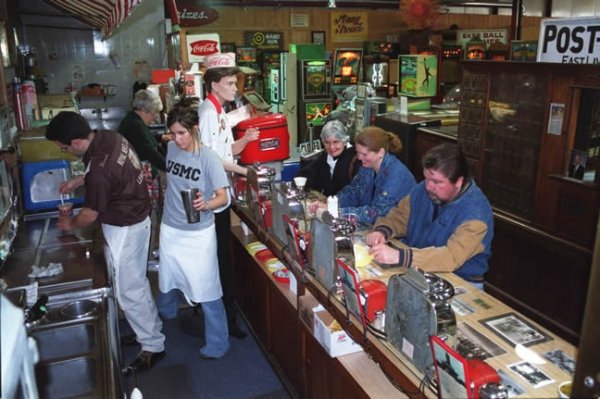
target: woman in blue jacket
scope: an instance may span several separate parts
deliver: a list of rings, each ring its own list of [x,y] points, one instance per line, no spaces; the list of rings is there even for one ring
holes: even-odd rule
[[[399,138],[394,134],[377,127],[367,127],[355,137],[355,146],[358,159],[362,162],[362,166],[350,184],[343,188],[338,194],[338,202],[341,214],[355,213],[360,223],[372,224],[379,216],[383,216],[405,196],[409,193],[416,182],[414,177],[408,169],[393,153],[398,153],[402,148],[402,144]]]

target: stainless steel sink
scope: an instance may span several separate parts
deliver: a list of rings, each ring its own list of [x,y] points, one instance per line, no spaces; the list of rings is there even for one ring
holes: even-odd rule
[[[60,328],[52,327],[35,331],[30,334],[37,341],[40,361],[46,361],[64,357],[72,357],[76,355],[84,355],[89,354],[95,349],[97,333],[95,324],[89,323],[69,325]]]
[[[48,312],[44,318],[28,325],[28,332],[37,342],[40,360],[36,366],[36,378],[41,398],[65,398],[76,397],[97,398],[118,398],[122,396],[120,367],[121,366],[115,301],[109,288],[103,288],[95,290],[80,291],[50,296],[47,304]],[[87,306],[72,306],[82,304]]]
[[[36,378],[38,382],[38,390],[41,398],[63,398],[82,397],[99,398],[104,397],[98,391],[98,372],[99,368],[95,359],[90,356],[49,363],[41,363],[36,368]]]

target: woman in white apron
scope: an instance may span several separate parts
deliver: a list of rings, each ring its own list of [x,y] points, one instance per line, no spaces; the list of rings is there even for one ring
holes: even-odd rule
[[[206,345],[200,349],[200,357],[207,359],[215,359],[223,356],[229,350],[227,319],[222,300],[222,290],[219,277],[216,236],[213,211],[229,204],[228,180],[218,155],[211,149],[201,145],[198,134],[198,114],[193,108],[173,109],[168,115],[167,122],[172,138],[168,145],[166,174],[167,184],[165,203],[160,231],[160,256],[159,287],[164,296],[176,299],[169,301],[161,301],[161,312],[176,314],[178,303],[178,289],[190,304],[201,303],[204,315],[204,325]],[[200,190],[193,202],[193,208],[200,212],[200,221],[189,224],[180,191],[191,188]],[[165,310],[165,306],[174,308]]]

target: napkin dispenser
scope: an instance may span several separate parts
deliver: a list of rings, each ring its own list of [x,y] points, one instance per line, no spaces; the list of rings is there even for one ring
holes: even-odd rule
[[[388,283],[385,324],[385,329],[389,343],[404,355],[421,371],[433,377],[434,373],[432,353],[430,345],[430,336],[454,335],[456,331],[456,317],[448,301],[454,294],[454,288],[448,281],[431,274],[422,272],[415,269],[408,269],[405,274],[398,274],[391,277]]]

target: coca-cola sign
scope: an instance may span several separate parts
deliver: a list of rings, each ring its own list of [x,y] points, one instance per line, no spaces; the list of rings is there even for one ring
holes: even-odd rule
[[[185,27],[205,25],[209,24],[217,20],[219,16],[218,11],[209,7],[199,5],[194,2],[184,1],[177,1],[177,13],[179,17],[179,25]]]
[[[218,34],[214,33],[203,33],[199,34],[186,34],[186,45],[188,58],[188,62],[204,62],[205,57],[210,55],[220,53],[220,39]]]
[[[201,40],[190,43],[191,54],[197,56],[205,56],[215,54],[219,52],[218,46],[218,42],[210,40]]]

